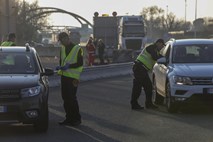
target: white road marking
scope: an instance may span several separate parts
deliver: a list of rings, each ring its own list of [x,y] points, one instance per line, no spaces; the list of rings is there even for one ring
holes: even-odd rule
[[[77,128],[69,126],[65,126],[65,127],[73,130],[78,131],[78,132],[83,134],[99,142],[105,142],[95,137],[90,134],[83,131]],[[60,111],[58,111],[54,109],[49,107],[49,112],[50,112],[58,116],[63,117],[65,116],[65,113]]]

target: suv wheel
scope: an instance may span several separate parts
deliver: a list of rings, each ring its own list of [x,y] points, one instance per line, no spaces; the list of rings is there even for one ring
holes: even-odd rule
[[[178,111],[178,107],[176,103],[172,101],[170,89],[170,85],[171,84],[167,83],[166,96],[166,101],[167,111],[171,113],[176,113]]]
[[[158,105],[162,105],[164,101],[164,98],[157,92],[157,88],[155,78],[153,78],[153,97],[154,103]]]
[[[48,105],[44,105],[44,107],[40,110],[42,110],[41,113],[41,115],[38,120],[34,123],[34,127],[35,131],[40,132],[46,132],[48,128],[49,115],[48,112]]]

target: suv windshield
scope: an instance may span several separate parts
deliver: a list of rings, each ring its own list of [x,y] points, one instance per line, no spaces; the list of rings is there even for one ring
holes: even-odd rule
[[[28,53],[29,54],[25,53],[1,52],[0,55],[0,74],[32,74],[37,73],[37,69],[35,67],[35,62],[33,57],[32,54]]]
[[[213,45],[176,45],[178,46],[174,46],[173,51],[173,56],[172,54],[173,59],[173,63],[213,63]]]

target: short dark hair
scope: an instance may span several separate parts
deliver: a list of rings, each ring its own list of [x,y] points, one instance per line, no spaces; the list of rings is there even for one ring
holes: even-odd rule
[[[16,37],[15,33],[9,33],[8,38],[9,39],[16,38]]]
[[[68,37],[70,36],[65,32],[61,32],[58,36],[58,40],[61,41],[63,38]]]

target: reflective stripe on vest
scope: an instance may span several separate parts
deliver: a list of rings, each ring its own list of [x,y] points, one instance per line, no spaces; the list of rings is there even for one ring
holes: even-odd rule
[[[66,54],[65,48],[63,45],[61,48],[61,66],[63,66],[67,63],[71,64],[76,63],[77,63],[77,59],[79,50],[82,50],[80,46],[76,45],[77,46],[74,46],[68,55],[67,57]],[[80,73],[82,72],[83,68],[83,66],[81,66],[77,68],[71,68],[70,70],[70,68],[64,71],[60,70],[58,72],[59,75],[63,75],[64,76],[73,78],[78,79],[80,78]],[[83,52],[82,53],[83,55]]]
[[[157,61],[153,60],[152,56],[146,51],[146,47],[140,54],[137,58],[137,60],[138,60],[144,64],[149,70],[151,70],[156,62]],[[158,52],[157,52],[158,54],[160,53]]]
[[[2,43],[1,46],[11,46],[15,43],[10,41],[6,41]]]

